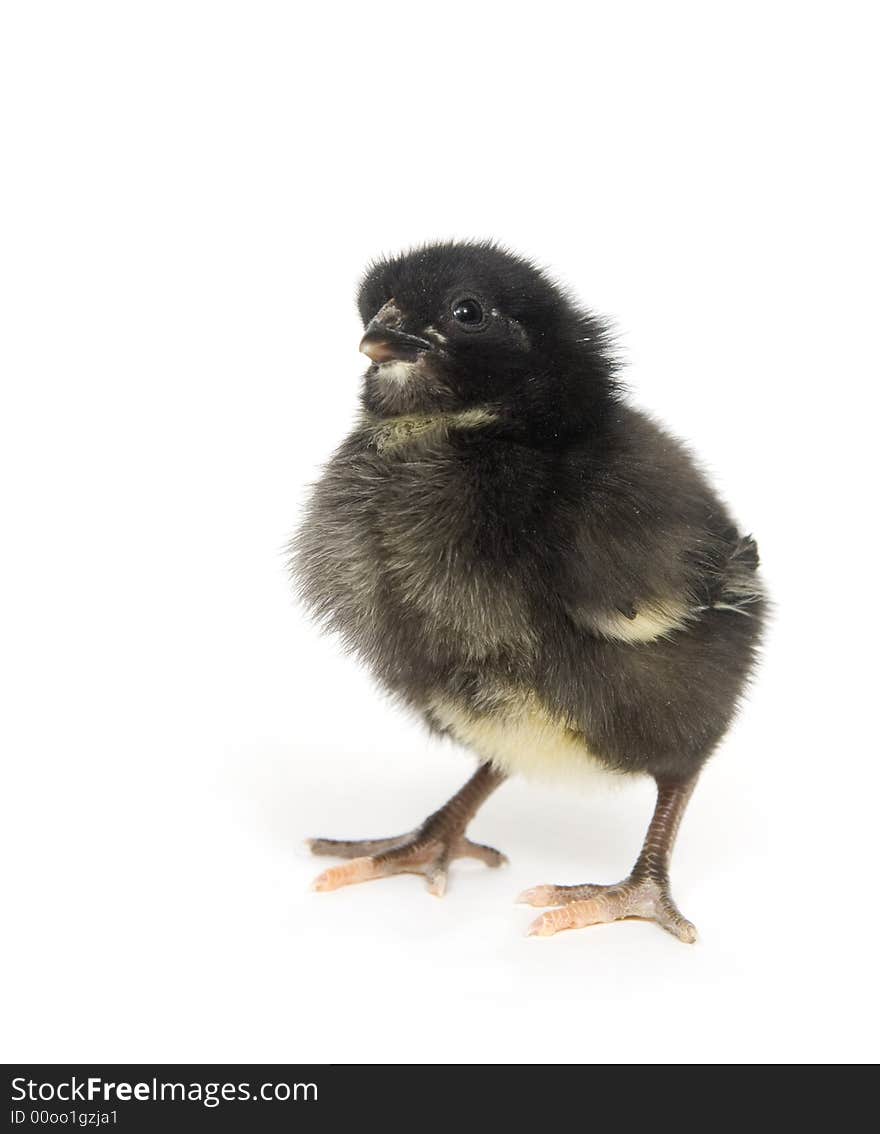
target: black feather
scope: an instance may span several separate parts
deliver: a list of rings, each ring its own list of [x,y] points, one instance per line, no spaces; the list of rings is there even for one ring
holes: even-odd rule
[[[309,609],[367,663],[381,684],[435,728],[445,727],[434,709],[439,699],[477,717],[505,712],[510,696],[534,699],[611,769],[684,779],[697,771],[727,729],[756,658],[764,610],[755,542],[740,532],[685,448],[621,398],[608,331],[534,266],[491,244],[433,245],[372,266],[361,287],[358,304],[365,324],[393,298],[407,333],[434,336],[438,346],[399,383],[371,365],[365,379],[361,420],[335,453],[315,488],[294,547],[293,566]],[[450,307],[462,295],[476,298],[486,314],[486,326],[476,331],[456,326]],[[630,640],[655,622],[661,631],[649,640]]]

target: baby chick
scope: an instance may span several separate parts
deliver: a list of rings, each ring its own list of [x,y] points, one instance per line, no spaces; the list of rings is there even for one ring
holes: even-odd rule
[[[402,872],[423,872],[433,894],[444,892],[449,862],[464,855],[498,867],[504,856],[465,837],[468,823],[487,796],[510,774],[577,773],[591,765],[655,779],[658,801],[641,851],[630,874],[616,885],[538,886],[520,897],[532,906],[555,907],[532,923],[536,935],[629,917],[653,919],[684,942],[695,941],[696,929],[677,909],[668,886],[672,843],[701,769],[731,722],[756,658],[764,610],[755,542],[739,530],[683,446],[625,401],[618,387],[607,332],[541,270],[492,243],[446,243],[427,246],[370,267],[357,299],[365,330],[360,349],[371,361],[363,382],[360,419],[328,464],[311,497],[292,560],[302,597],[315,616],[369,666],[379,683],[434,730],[470,748],[480,761],[473,778],[446,804],[406,835],[373,840],[311,840],[312,851],[350,860],[319,875],[319,891]]]

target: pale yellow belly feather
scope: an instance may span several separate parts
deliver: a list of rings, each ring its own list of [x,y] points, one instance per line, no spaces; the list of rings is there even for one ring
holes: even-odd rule
[[[585,738],[551,716],[532,695],[506,698],[504,709],[488,714],[476,714],[445,699],[439,698],[432,704],[433,717],[459,742],[469,747],[483,759],[507,774],[520,774],[529,778],[546,780],[594,778],[597,774],[610,780],[619,778],[600,763],[590,750]]]

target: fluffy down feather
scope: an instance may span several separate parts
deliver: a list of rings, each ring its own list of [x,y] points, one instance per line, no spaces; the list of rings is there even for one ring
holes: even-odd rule
[[[293,565],[301,593],[310,610],[368,665],[380,683],[437,731],[449,733],[507,769],[549,767],[554,759],[596,761],[613,770],[684,778],[695,773],[727,729],[755,660],[764,608],[754,542],[737,528],[685,448],[622,399],[605,330],[532,265],[490,245],[440,245],[379,264],[366,277],[359,301],[365,324],[393,299],[399,326],[433,344],[400,382],[373,365],[366,374],[360,420],[329,462],[312,495],[294,546]],[[480,331],[456,327],[449,308],[462,293],[476,298],[485,314]],[[499,729],[517,742],[497,748]],[[549,759],[533,759],[543,736]]]

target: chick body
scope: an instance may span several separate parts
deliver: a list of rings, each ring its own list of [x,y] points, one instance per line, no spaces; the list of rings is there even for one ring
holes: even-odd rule
[[[310,604],[364,661],[383,685],[439,732],[446,731],[507,769],[556,772],[554,760],[597,760],[610,769],[659,775],[696,769],[725,732],[752,664],[761,610],[759,582],[749,563],[740,560],[742,539],[683,449],[636,411],[620,405],[607,429],[604,459],[598,468],[584,446],[562,452],[534,451],[493,434],[488,412],[480,423],[417,431],[391,448],[376,439],[376,423],[365,422],[343,443],[314,492],[301,542],[300,569]],[[597,568],[620,583],[608,592],[590,583]],[[595,514],[618,522],[604,547]],[[633,603],[649,612],[629,617],[620,608]]]
[[[440,245],[376,266],[361,287],[366,349],[377,359],[366,374],[360,420],[331,459],[315,488],[296,545],[295,566],[302,594],[312,611],[366,663],[380,683],[435,731],[461,741],[501,775],[513,772],[551,776],[598,765],[612,772],[653,775],[660,786],[659,821],[667,851],[696,775],[728,727],[755,661],[764,610],[755,543],[738,529],[685,448],[620,395],[604,329],[531,265],[489,245]],[[640,882],[626,900],[635,910],[659,899]],[[693,928],[675,910],[674,931],[688,941]]]

